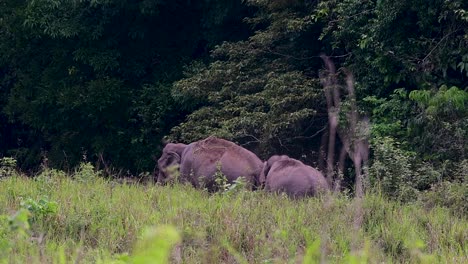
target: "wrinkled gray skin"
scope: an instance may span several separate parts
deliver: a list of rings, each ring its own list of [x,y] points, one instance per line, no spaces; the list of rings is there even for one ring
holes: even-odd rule
[[[169,143],[164,147],[162,155],[158,161],[159,172],[157,181],[164,184],[173,178],[170,167],[175,165],[179,165],[180,181],[185,182],[189,182],[196,187],[205,187],[209,190],[213,190],[215,185],[215,173],[220,169],[230,183],[240,177],[244,177],[251,188],[256,188],[259,184],[259,176],[263,166],[262,161],[252,152],[229,141],[213,137],[188,144],[179,144]]]
[[[288,196],[296,198],[308,196],[315,196],[325,191],[329,190],[329,186],[325,178],[322,173],[298,160],[290,158],[285,155],[280,156],[275,155],[265,162],[260,177],[260,182],[265,184],[265,190],[273,192],[285,192]]]

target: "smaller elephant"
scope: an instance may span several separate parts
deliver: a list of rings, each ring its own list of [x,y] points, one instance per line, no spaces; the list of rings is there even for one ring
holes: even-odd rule
[[[271,157],[268,161],[264,162],[264,166],[260,176],[260,182],[265,184],[265,190],[273,192],[285,192],[288,196],[296,198],[308,196],[315,196],[321,193],[329,190],[329,186],[325,178],[322,173],[298,160],[289,157],[285,155],[276,155]]]

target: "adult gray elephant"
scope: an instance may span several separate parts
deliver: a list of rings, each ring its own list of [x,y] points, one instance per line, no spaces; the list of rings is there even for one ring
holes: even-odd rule
[[[260,177],[260,182],[265,184],[265,190],[273,192],[283,192],[292,197],[296,197],[315,196],[320,193],[329,190],[329,186],[323,174],[317,170],[311,167],[306,165],[300,161],[289,157],[285,155],[275,155],[265,162]]]
[[[170,169],[178,165],[179,166],[180,180],[183,182],[189,182],[196,187],[205,187],[209,190],[213,190],[215,186],[215,173],[220,170],[225,176],[230,183],[240,177],[244,177],[248,184],[254,188],[259,186],[259,176],[263,166],[262,161],[252,152],[232,142],[214,137],[207,138],[187,145],[170,143],[164,147],[162,155],[158,161],[159,174],[158,175],[158,182],[164,183],[173,178],[173,173],[175,169]]]

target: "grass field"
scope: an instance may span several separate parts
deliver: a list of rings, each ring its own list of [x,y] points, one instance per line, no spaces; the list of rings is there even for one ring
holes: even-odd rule
[[[0,179],[0,263],[164,263],[166,259],[173,263],[392,263],[468,263],[468,221],[464,213],[457,216],[446,208],[437,207],[425,208],[421,203],[403,204],[387,200],[376,194],[369,194],[361,201],[354,200],[344,194],[301,200],[294,200],[260,191],[254,192],[235,189],[227,192],[212,194],[183,185],[159,186],[152,184],[121,184],[98,177],[90,166],[83,165],[74,175],[68,176],[59,171],[47,170],[34,179],[18,175]]]

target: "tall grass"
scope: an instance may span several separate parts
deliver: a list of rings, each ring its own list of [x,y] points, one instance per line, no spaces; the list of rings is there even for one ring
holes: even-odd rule
[[[345,195],[338,195],[300,200],[292,200],[286,197],[261,192],[240,191],[211,194],[183,185],[164,186],[119,184],[95,175],[90,167],[83,166],[70,177],[61,172],[48,170],[34,179],[16,175],[0,180],[0,263],[149,263],[148,259],[157,258],[168,259],[161,248],[167,248],[170,255],[170,261],[176,263],[362,263],[436,263],[467,263],[468,220],[464,217],[454,216],[448,209],[439,207],[427,209],[418,204],[401,204],[387,200],[376,194],[368,194],[360,204]],[[30,227],[21,226],[21,213],[26,211],[29,215],[27,223]],[[356,226],[356,219],[360,216],[363,220]]]

